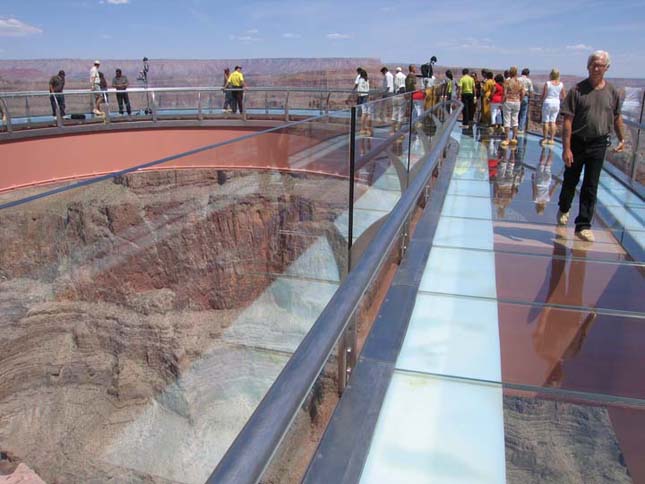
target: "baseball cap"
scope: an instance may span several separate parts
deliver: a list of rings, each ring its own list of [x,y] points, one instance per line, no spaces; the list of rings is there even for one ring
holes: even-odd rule
[[[402,71],[402,68],[400,67],[396,67],[396,71],[398,72]]]
[[[94,65],[99,65],[102,63],[98,60],[95,60],[94,63]]]

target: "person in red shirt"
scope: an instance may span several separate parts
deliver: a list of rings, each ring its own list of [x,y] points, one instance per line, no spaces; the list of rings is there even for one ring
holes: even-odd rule
[[[497,74],[494,79],[495,81],[495,86],[493,87],[490,99],[491,121],[491,125],[498,131],[502,130],[502,106],[504,98],[504,79],[501,74]]]

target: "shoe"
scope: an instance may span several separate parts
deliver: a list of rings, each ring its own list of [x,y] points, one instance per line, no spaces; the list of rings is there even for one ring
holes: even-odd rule
[[[590,242],[594,242],[595,238],[593,232],[589,229],[584,229],[582,230],[574,232],[576,236],[580,239],[584,241]]]
[[[545,139],[543,139],[540,141],[540,145],[543,146],[547,145],[549,144],[549,140]]]
[[[564,212],[558,211],[557,224],[563,226],[567,224],[569,220],[569,212]]]
[[[500,146],[507,147],[509,144],[509,140],[503,140],[500,144]]]
[[[99,110],[98,109],[94,109],[93,111],[93,115],[94,114],[98,116],[102,116],[103,113]]]
[[[518,140],[515,138],[510,140],[510,144],[515,145],[519,144],[518,143]]]
[[[518,136],[524,136],[525,132],[526,131],[520,130],[518,130],[517,133]]]
[[[555,141],[552,139],[548,141],[548,144],[553,145],[555,144]]]

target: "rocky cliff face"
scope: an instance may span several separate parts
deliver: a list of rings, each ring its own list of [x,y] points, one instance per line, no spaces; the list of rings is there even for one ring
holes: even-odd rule
[[[252,314],[282,314],[280,304],[292,304],[297,292],[285,297],[285,284],[275,286],[275,281],[322,236],[338,259],[331,261],[344,268],[344,238],[332,224],[344,207],[346,184],[319,177],[270,173],[241,173],[206,170],[171,170],[132,174],[0,212],[0,408],[0,452],[9,452],[48,482],[198,482],[206,476],[288,357],[285,352],[248,345],[237,330],[235,338],[225,339],[228,328],[251,311],[247,309],[259,299],[266,302],[266,313],[255,308]],[[136,453],[145,447],[147,458]],[[315,299],[303,296],[310,306]]]

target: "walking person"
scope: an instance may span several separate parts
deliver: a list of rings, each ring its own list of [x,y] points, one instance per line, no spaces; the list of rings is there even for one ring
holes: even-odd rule
[[[543,134],[543,139],[540,141],[542,146],[555,143],[554,139],[556,132],[556,122],[558,114],[560,110],[560,105],[566,94],[563,84],[560,80],[560,72],[555,68],[550,71],[550,80],[544,84],[542,96],[543,98],[542,112]]]
[[[462,127],[466,128],[472,125],[472,121],[474,114],[473,110],[474,102],[475,86],[474,79],[469,74],[469,69],[465,67],[462,71],[462,76],[458,82],[458,95],[460,95],[463,104]]]
[[[405,93],[405,83],[406,77],[403,73],[401,67],[397,67],[395,76],[394,77],[394,90],[395,96],[392,101],[392,133],[398,132],[405,118],[406,105],[404,96],[400,94]]]
[[[98,101],[99,108],[98,108],[101,114],[104,118],[109,114],[109,105],[107,109],[108,110],[104,110],[101,105],[105,103],[106,105],[108,102],[108,96],[107,92],[108,86],[106,78],[104,76],[103,72],[99,71],[99,86],[101,92],[99,102]]]
[[[125,103],[125,108],[129,117],[131,114],[131,107],[128,93],[124,91],[129,87],[129,82],[127,76],[122,75],[122,69],[115,69],[115,76],[112,81],[112,87],[117,90],[116,94],[120,116],[124,114],[124,105]]]
[[[228,79],[227,87],[232,89],[232,111],[235,115],[239,109],[240,114],[243,114],[243,101],[245,82],[242,72],[242,67],[238,65],[230,75]]]
[[[528,109],[530,98],[534,93],[533,83],[529,77],[530,71],[528,68],[524,68],[521,73],[519,80],[524,89],[524,94],[521,100],[520,106],[518,126],[518,134],[524,134],[527,128],[528,116]]]
[[[621,153],[624,149],[624,136],[619,93],[614,86],[603,78],[611,63],[609,52],[598,50],[590,55],[587,62],[588,77],[571,89],[562,103],[561,111],[564,116],[563,131],[563,149],[562,158],[565,164],[565,171],[559,201],[558,225],[566,225],[569,219],[569,213],[579,179],[584,167],[584,176],[580,193],[579,213],[575,220],[575,233],[579,239],[591,242],[595,239],[591,227],[595,206],[599,180],[607,148],[610,144],[610,135],[612,124],[619,143],[612,151]]]
[[[53,94],[50,97],[50,101],[52,109],[52,116],[57,117],[56,105],[58,107],[61,117],[65,116],[65,99],[62,93],[65,85],[65,71],[60,69],[57,74],[51,77],[49,81],[49,92]]]
[[[509,69],[509,79],[505,81],[504,86],[503,123],[504,121],[505,140],[501,142],[501,146],[516,145],[517,143],[518,119],[521,100],[524,94],[523,87],[517,77],[517,67],[514,66]]]

